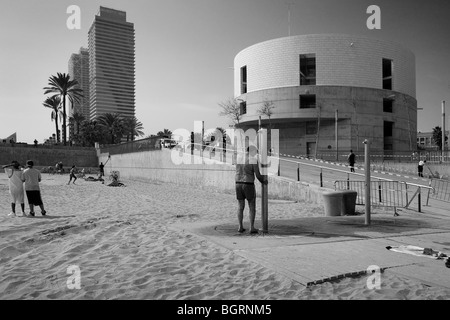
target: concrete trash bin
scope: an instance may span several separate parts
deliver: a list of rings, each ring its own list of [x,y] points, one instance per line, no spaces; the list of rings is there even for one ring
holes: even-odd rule
[[[340,191],[343,195],[342,205],[341,208],[341,214],[342,216],[347,215],[354,215],[355,213],[355,209],[357,196],[357,192],[355,191],[350,190]]]
[[[324,206],[325,210],[325,215],[328,216],[340,216],[341,214],[343,198],[343,193],[341,192],[326,192],[328,193],[323,193]]]

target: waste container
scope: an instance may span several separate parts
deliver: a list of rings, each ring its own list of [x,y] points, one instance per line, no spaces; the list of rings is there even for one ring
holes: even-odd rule
[[[354,215],[355,213],[355,209],[357,196],[357,192],[356,191],[348,190],[344,190],[346,191],[341,191],[343,198],[341,209],[341,214],[342,216],[347,215]]]
[[[341,214],[343,198],[343,193],[341,192],[326,192],[328,193],[323,193],[324,206],[325,210],[325,215],[328,216],[340,216]]]

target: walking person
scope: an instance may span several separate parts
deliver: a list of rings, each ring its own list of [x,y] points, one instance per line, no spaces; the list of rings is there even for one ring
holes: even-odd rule
[[[350,167],[350,171],[353,172],[355,172],[354,166],[355,162],[355,153],[354,155],[353,150],[350,150],[350,154],[348,156],[348,162]]]
[[[12,199],[11,206],[12,211],[8,216],[16,216],[16,204],[20,203],[21,208],[22,212],[22,215],[26,217],[24,199],[23,176],[23,172],[21,171],[20,164],[16,161],[12,161],[11,164],[3,166],[3,168],[8,177],[9,181],[9,191]]]
[[[423,168],[425,164],[425,161],[421,160],[420,160],[418,164],[418,175],[419,177],[423,177]]]
[[[101,162],[99,166],[100,174],[99,173],[99,178],[102,178],[104,175],[104,164]]]
[[[73,182],[74,185],[76,180],[77,180],[76,173],[76,167],[74,164],[70,170],[69,175],[70,173],[70,179],[68,183],[68,186],[72,180],[73,179],[74,179]]]
[[[25,169],[23,173],[23,177],[22,181],[25,182],[25,191],[27,196],[30,209],[30,215],[35,217],[34,206],[39,206],[41,210],[41,214],[44,216],[46,215],[46,211],[45,211],[41,196],[39,183],[41,182],[41,172],[33,168],[34,164],[33,160],[27,160],[27,169]]]
[[[264,176],[261,175],[256,157],[256,146],[249,146],[244,156],[238,157],[236,165],[236,172],[235,179],[236,185],[235,189],[239,207],[238,208],[238,221],[239,225],[238,232],[242,234],[245,230],[243,226],[243,214],[245,207],[245,200],[247,200],[249,207],[250,233],[254,234],[259,232],[254,226],[256,211],[256,191],[254,183],[255,177],[263,184],[267,184],[268,183]]]

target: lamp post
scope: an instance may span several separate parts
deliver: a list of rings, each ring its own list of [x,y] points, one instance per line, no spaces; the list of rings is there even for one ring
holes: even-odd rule
[[[445,101],[442,101],[442,146],[441,150],[442,150],[441,154],[442,160],[441,158],[442,163],[444,162],[445,152],[445,116]]]
[[[336,155],[336,162],[338,162],[339,161],[338,150],[339,149],[338,144],[338,109],[336,109],[335,112],[335,137]]]
[[[370,196],[371,196],[370,192],[371,188],[370,165],[370,141],[367,139],[363,142],[365,146],[365,225],[370,225],[371,221],[371,200]]]

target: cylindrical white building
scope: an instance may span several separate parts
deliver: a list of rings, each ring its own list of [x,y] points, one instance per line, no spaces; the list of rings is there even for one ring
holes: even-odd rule
[[[313,156],[316,151],[323,157],[332,158],[338,153],[341,162],[351,149],[363,152],[363,139],[370,139],[373,152],[387,156],[416,149],[417,113],[415,70],[415,56],[411,51],[395,43],[359,36],[336,34],[319,34],[286,37],[258,43],[243,50],[236,55],[234,63],[234,95],[241,103],[242,118],[240,122],[241,128],[257,128],[259,116],[258,110],[265,104],[273,106],[270,118],[266,115],[261,116],[263,125],[280,130],[280,153]]]

